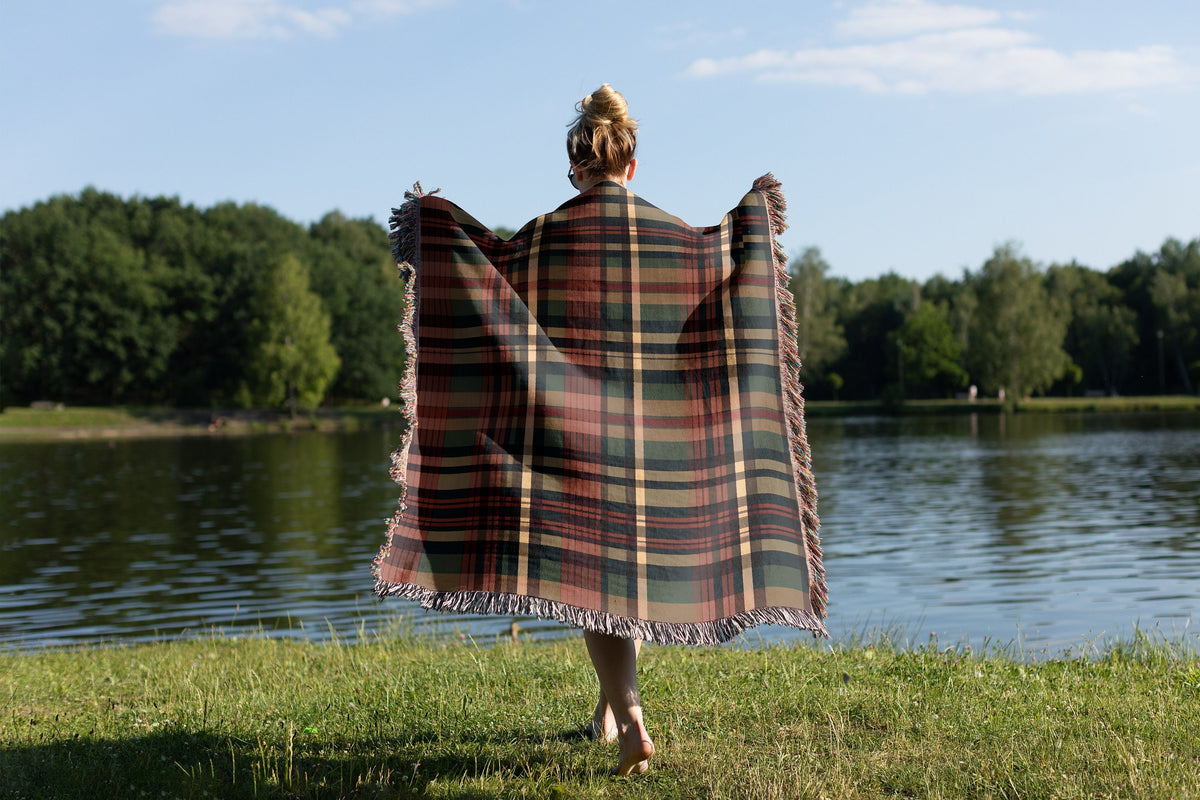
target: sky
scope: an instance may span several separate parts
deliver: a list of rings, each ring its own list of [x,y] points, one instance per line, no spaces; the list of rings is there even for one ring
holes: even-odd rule
[[[892,271],[914,280],[978,269],[997,245],[1012,242],[1039,265],[1075,261],[1102,271],[1168,238],[1200,238],[1200,4],[1192,0],[967,0],[799,0],[784,2],[493,0],[0,0],[0,213],[91,186],[127,197],[174,196],[203,208],[225,200],[266,205],[305,224],[333,211],[383,222],[414,181],[443,193],[486,225],[516,228],[570,198],[564,140],[577,100],[607,81],[623,93],[640,125],[635,193],[695,226],[715,224],[769,170],[784,183],[790,228],[780,239],[790,255],[816,245],[835,275],[858,281]]]

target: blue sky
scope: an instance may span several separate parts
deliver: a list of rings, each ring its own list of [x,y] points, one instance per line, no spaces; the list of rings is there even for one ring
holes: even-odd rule
[[[150,0],[3,2],[0,15],[0,211],[91,185],[127,196],[174,195],[203,207],[225,199],[269,205],[291,219],[307,223],[334,209],[382,221],[415,179],[458,203],[486,224],[516,227],[570,197],[563,142],[574,102],[604,81],[623,91],[641,125],[636,193],[695,225],[713,224],[769,169],[785,183],[791,228],[782,239],[790,254],[816,244],[836,274],[859,281],[892,270],[914,279],[978,268],[998,243],[1014,240],[1040,264],[1072,260],[1103,270],[1141,250],[1155,251],[1167,236],[1200,237],[1200,8],[1194,0],[961,2],[886,0],[734,3],[534,0]]]

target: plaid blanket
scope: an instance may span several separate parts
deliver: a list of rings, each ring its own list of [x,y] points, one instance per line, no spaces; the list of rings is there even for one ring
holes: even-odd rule
[[[825,589],[795,340],[795,310],[776,236],[785,226],[780,184],[767,174],[716,227],[692,228],[613,182],[602,182],[503,240],[451,202],[415,189],[392,218],[392,242],[409,298],[401,328],[409,353],[399,388],[404,426],[390,472],[401,488],[400,503],[374,567],[377,595],[411,597],[430,609],[554,618],[585,629],[665,643],[716,643],[761,623],[792,625],[824,636]]]

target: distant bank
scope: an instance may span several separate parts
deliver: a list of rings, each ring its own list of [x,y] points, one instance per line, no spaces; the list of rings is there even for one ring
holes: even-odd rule
[[[240,409],[234,410],[182,409],[159,407],[80,407],[40,404],[37,408],[9,407],[0,412],[0,441],[18,440],[96,439],[186,436],[215,436],[312,431],[335,432],[399,426],[400,418],[395,406],[355,406],[322,408],[292,417],[285,411]]]
[[[813,401],[805,403],[808,416],[852,416],[878,414],[897,415],[927,415],[973,413],[1059,413],[1169,411],[1200,411],[1200,395],[1152,395],[1148,396],[1088,397],[1038,397],[1006,402],[993,399],[982,399],[971,401],[963,399],[941,400],[908,400],[898,404],[879,401]]]
[[[72,407],[42,403],[37,407],[9,407],[0,412],[0,441],[31,440],[100,439],[216,435],[234,435],[312,431],[337,432],[398,427],[400,420],[396,406],[350,406],[322,408],[293,418],[283,411],[184,409],[160,407]],[[1200,396],[1184,395],[1114,397],[1034,398],[1005,404],[995,400],[911,400],[898,405],[874,401],[809,401],[806,406],[808,416],[921,415],[977,413],[1072,413],[1200,411]]]

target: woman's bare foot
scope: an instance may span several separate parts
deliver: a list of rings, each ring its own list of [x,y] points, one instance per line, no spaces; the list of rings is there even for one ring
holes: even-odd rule
[[[593,717],[587,728],[588,737],[596,741],[613,742],[617,741],[617,728],[611,707],[602,693],[594,712]]]
[[[654,753],[654,746],[643,726],[639,724],[632,727],[623,735],[619,737],[621,743],[620,760],[618,766],[611,772],[615,776],[621,777],[633,774],[642,774],[649,769],[648,760]]]
[[[611,774],[621,776],[645,772],[648,768],[647,760],[655,751],[645,728],[637,685],[636,664],[639,647],[639,641],[592,631],[584,631],[584,639],[600,685],[601,699],[594,714],[593,723],[601,734],[607,737],[610,714],[620,746],[620,760]]]

